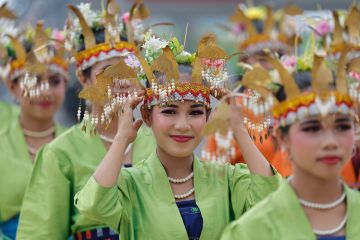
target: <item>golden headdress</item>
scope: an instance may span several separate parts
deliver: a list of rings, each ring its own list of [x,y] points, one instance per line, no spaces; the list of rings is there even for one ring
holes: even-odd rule
[[[12,56],[9,56],[9,63],[10,69],[7,78],[10,82],[20,77],[20,86],[23,91],[24,95],[32,98],[40,96],[45,91],[49,89],[49,84],[46,79],[38,83],[37,75],[44,73],[48,69],[63,76],[68,80],[69,79],[68,68],[68,62],[65,54],[65,50],[63,46],[62,39],[56,39],[55,33],[56,32],[50,29],[47,33],[43,28],[43,23],[38,21],[35,31],[33,39],[25,39],[26,42],[32,46],[29,52],[23,43],[16,37],[9,35],[6,37],[10,38],[10,45],[7,47]],[[56,30],[57,36],[62,34]],[[33,30],[29,28],[27,34]]]
[[[239,50],[251,55],[263,51],[267,49],[278,52],[287,53],[291,50],[297,34],[293,26],[288,25],[285,17],[302,14],[303,10],[294,5],[290,5],[282,9],[281,10],[278,15],[280,14],[279,22],[275,22],[275,15],[271,7],[259,6],[255,6],[247,8],[240,4],[235,9],[233,14],[230,18],[231,23],[238,24],[239,32],[238,31]],[[261,23],[263,29],[261,30],[257,28],[255,22]]]
[[[132,52],[136,51],[136,44],[142,41],[145,29],[143,22],[150,14],[148,9],[144,5],[141,0],[136,0],[129,13],[124,14],[121,18],[118,15],[120,11],[120,7],[115,0],[108,0],[105,9],[104,13],[92,11],[90,3],[83,3],[76,7],[72,5],[67,6],[78,18],[74,20],[69,16],[65,26],[66,36],[66,48],[74,52],[76,64],[78,70],[84,70],[98,62],[114,57],[122,57]],[[96,31],[102,31],[104,35],[104,42],[96,42]],[[125,39],[121,41],[121,37]]]
[[[196,54],[191,54],[185,51],[183,46],[181,46],[176,38],[169,41],[164,41],[153,36],[148,38],[144,45],[142,46],[145,51],[145,60],[142,56],[138,56],[144,70],[147,81],[147,85],[144,103],[149,108],[154,105],[165,105],[173,101],[180,101],[191,100],[204,103],[208,107],[210,107],[210,93],[212,89],[227,87],[228,76],[226,66],[226,62],[229,58],[225,51],[218,46],[217,47],[216,38],[213,34],[208,34],[201,39]],[[150,46],[157,46],[155,50]]]

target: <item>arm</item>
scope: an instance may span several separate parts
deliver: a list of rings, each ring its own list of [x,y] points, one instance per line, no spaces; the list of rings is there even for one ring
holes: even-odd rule
[[[131,100],[125,104],[122,114],[118,116],[118,128],[117,133],[112,144],[104,158],[94,173],[94,177],[99,185],[106,187],[111,187],[116,185],[124,159],[124,154],[126,149],[129,144],[135,140],[137,132],[141,125],[143,121],[138,120],[133,123],[133,109],[142,101],[142,97],[140,97]]]
[[[91,219],[104,223],[113,229],[119,232],[121,223],[131,216],[129,213],[131,204],[128,187],[129,181],[126,180],[126,171],[120,174],[121,168],[123,161],[123,156],[127,146],[136,138],[137,132],[143,122],[139,121],[133,123],[133,108],[141,102],[143,98],[137,98],[128,103],[124,107],[124,112],[119,116],[118,131],[109,150],[93,175],[82,189],[81,191],[76,194],[74,199],[75,205],[81,214]]]
[[[250,137],[247,130],[244,126],[242,116],[241,107],[236,104],[236,100],[233,96],[230,100],[230,107],[231,111],[230,116],[230,125],[234,133],[234,137],[240,148],[241,152],[248,167],[251,173],[251,174],[265,176],[273,176],[274,174],[270,164],[268,162],[256,146],[252,139]]]
[[[70,228],[70,196],[71,192],[70,187],[70,182],[60,164],[66,162],[66,158],[62,158],[53,152],[46,146],[37,155],[33,172],[23,200],[22,209],[20,215],[19,227],[17,231],[17,239],[68,239]]]

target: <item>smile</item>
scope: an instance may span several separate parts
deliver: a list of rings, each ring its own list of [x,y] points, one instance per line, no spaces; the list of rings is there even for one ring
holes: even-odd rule
[[[175,141],[181,143],[185,143],[193,139],[194,138],[193,136],[177,135],[170,135],[171,138]]]

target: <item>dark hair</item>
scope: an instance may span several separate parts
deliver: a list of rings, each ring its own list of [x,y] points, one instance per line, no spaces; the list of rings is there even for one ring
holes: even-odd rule
[[[311,86],[312,77],[311,76],[311,72],[309,71],[305,71],[307,72],[298,72],[292,75],[297,85],[301,91],[305,91],[309,89]],[[280,86],[280,87],[277,93],[276,94],[276,98],[280,101],[282,101],[286,99],[286,94],[283,86]],[[287,127],[280,127],[281,134],[287,135],[286,134],[288,133],[290,126],[285,126]],[[335,81],[331,82],[331,86],[335,86]]]
[[[100,44],[105,42],[105,28],[102,26],[98,27],[92,27],[91,30],[93,31],[95,38],[96,44]],[[77,51],[79,52],[85,50],[85,45],[84,36],[82,33],[79,37],[79,45]],[[89,78],[91,77],[92,67],[85,68],[87,69],[82,70],[82,73],[85,78]],[[121,35],[120,38],[121,41],[127,41],[127,37]]]
[[[188,74],[191,79],[192,71],[192,66],[189,64],[178,64],[178,68],[179,70],[180,76],[183,75],[183,76]],[[159,82],[163,82],[161,81],[166,77],[164,73],[159,72],[155,71],[154,74],[156,78],[157,78]],[[148,80],[146,82],[146,87],[149,88],[151,86]]]
[[[91,30],[93,31],[95,38],[96,44],[100,44],[105,42],[105,30],[104,26],[101,26],[97,27],[92,27]],[[85,45],[84,36],[82,33],[79,37],[79,45],[77,51],[79,52],[85,50]],[[120,40],[123,41],[127,41],[127,37],[122,35],[120,35]]]

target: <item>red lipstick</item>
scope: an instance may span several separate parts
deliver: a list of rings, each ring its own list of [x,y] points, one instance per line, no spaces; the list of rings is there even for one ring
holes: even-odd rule
[[[341,160],[341,158],[337,156],[326,156],[319,158],[319,161],[326,164],[330,165],[334,165],[338,164]]]
[[[185,143],[193,139],[193,137],[192,136],[178,135],[171,135],[170,137],[177,142],[181,143]]]
[[[53,104],[53,102],[52,101],[48,101],[44,100],[46,101],[41,101],[37,103],[40,107],[46,109],[52,106]]]

